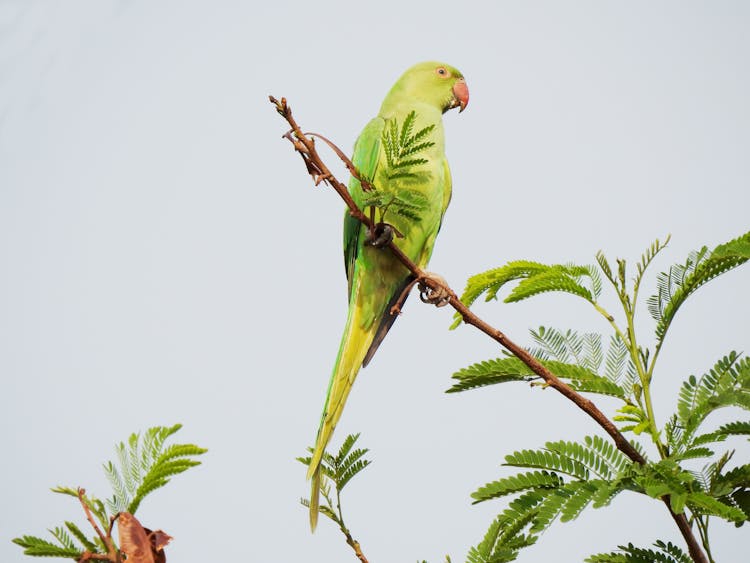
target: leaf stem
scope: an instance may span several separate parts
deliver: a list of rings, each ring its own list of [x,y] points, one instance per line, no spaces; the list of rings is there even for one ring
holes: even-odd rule
[[[624,262],[618,260],[621,274],[619,283],[614,279],[607,276],[614,286],[626,317],[627,327],[627,338],[622,332],[611,315],[602,307],[595,302],[593,304],[597,311],[601,313],[609,322],[617,334],[625,344],[638,374],[642,389],[643,403],[641,403],[640,397],[636,397],[640,405],[645,407],[649,425],[650,434],[661,458],[664,459],[668,455],[665,447],[660,438],[650,391],[650,383],[654,365],[659,348],[652,359],[650,366],[646,366],[640,357],[634,328],[635,306],[638,289],[638,284],[634,288],[632,298],[628,296],[624,280]]]
[[[701,540],[701,542],[705,550],[710,563],[715,563],[714,559],[713,559],[710,547],[708,531],[709,519],[709,515],[704,517],[700,515],[695,515],[694,522],[696,523]]]
[[[649,423],[649,427],[652,440],[656,447],[662,459],[666,458],[668,454],[664,445],[661,441],[652,402],[650,390],[650,377],[642,360],[639,356],[634,327],[634,314],[626,312],[628,325],[628,330],[630,343],[629,348],[641,382],[644,403]]]

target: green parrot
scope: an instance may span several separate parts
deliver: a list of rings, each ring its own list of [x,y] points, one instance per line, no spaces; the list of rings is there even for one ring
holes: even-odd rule
[[[374,186],[375,192],[391,202],[381,207],[381,220],[392,226],[401,238],[396,239],[399,248],[421,268],[426,268],[451,195],[451,177],[444,150],[443,113],[458,106],[462,112],[469,100],[469,92],[463,76],[456,68],[439,62],[424,62],[411,67],[401,76],[388,93],[377,116],[367,124],[355,143],[352,161],[360,174]],[[310,503],[310,527],[315,530],[318,518],[321,459],[343,410],[345,402],[360,368],[367,365],[395,320],[406,295],[405,289],[414,281],[409,271],[386,249],[377,248],[367,240],[367,228],[347,212],[344,219],[344,250],[349,302],[348,316],[328,390],[307,477],[313,480]],[[352,177],[348,189],[360,209],[374,191],[365,192],[357,178]]]

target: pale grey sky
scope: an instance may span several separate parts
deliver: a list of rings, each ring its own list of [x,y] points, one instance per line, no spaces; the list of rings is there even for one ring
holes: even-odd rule
[[[472,95],[467,112],[446,114],[447,149],[454,176],[454,196],[430,266],[460,290],[469,275],[514,259],[592,262],[597,249],[635,262],[650,242],[671,232],[674,239],[652,273],[663,270],[702,244],[714,246],[748,230],[750,163],[750,5],[744,2],[352,2],[0,1],[0,360],[3,443],[0,561],[24,560],[9,538],[50,528],[79,514],[75,502],[48,492],[54,484],[80,485],[101,496],[109,494],[101,469],[115,442],[155,424],[184,423],[177,438],[210,448],[202,466],[180,477],[141,506],[140,518],[174,535],[169,561],[353,561],[339,533],[325,521],[312,536],[298,498],[309,493],[303,467],[293,460],[312,442],[345,317],[346,293],[340,246],[341,206],[333,192],[313,188],[300,161],[281,137],[285,127],[265,97],[287,96],[301,125],[349,148],[401,71],[420,60],[441,59],[463,70]],[[457,396],[443,394],[455,369],[500,354],[491,340],[466,327],[448,333],[451,311],[423,306],[413,297],[371,365],[360,374],[334,441],[357,431],[375,463],[345,491],[346,519],[372,562],[463,559],[505,503],[470,504],[470,492],[500,475],[503,455],[553,439],[579,439],[598,430],[585,416],[552,392],[507,385]],[[702,289],[678,315],[655,384],[657,416],[662,423],[674,407],[676,388],[690,373],[702,373],[729,350],[750,351],[750,268],[745,267]],[[588,512],[574,523],[554,526],[519,561],[574,561],[630,541],[644,546],[659,538],[683,543],[663,506],[624,494],[608,509]],[[546,296],[530,303],[480,305],[477,310],[513,338],[528,344],[527,329],[542,325],[606,332],[607,325],[571,296]],[[714,552],[722,563],[745,561],[749,529],[714,523]],[[650,335],[650,318],[643,308],[640,325]],[[742,460],[750,451],[738,440]]]

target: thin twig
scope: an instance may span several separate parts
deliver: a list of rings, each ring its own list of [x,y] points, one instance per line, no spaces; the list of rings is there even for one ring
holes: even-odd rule
[[[359,542],[353,539],[350,533],[346,529],[345,533],[347,544],[351,546],[355,553],[355,554],[361,563],[368,563],[368,561],[364,554],[362,553]]]
[[[108,534],[106,537],[98,526],[91,513],[87,504],[84,499],[85,489],[78,487],[78,498],[81,505],[90,524],[94,529],[103,544],[107,547],[108,553],[104,554],[93,553],[85,551],[79,561],[88,561],[92,560],[107,561],[114,563],[119,563],[120,559],[111,539],[111,535],[112,523],[110,523]]]
[[[632,445],[617,428],[614,423],[603,414],[593,402],[583,396],[552,373],[526,350],[509,339],[499,330],[493,327],[474,314],[466,305],[462,303],[456,293],[439,277],[429,275],[410,260],[398,247],[393,240],[386,245],[401,263],[406,267],[420,285],[429,288],[428,296],[447,295],[447,298],[435,299],[435,302],[448,303],[461,315],[463,322],[473,326],[493,339],[519,359],[546,382],[548,386],[555,389],[589,415],[613,440],[617,448],[635,462],[641,464],[647,464],[646,460]],[[317,185],[322,182],[329,184],[340,196],[348,206],[350,214],[364,224],[371,232],[375,226],[373,221],[358,208],[345,185],[335,178],[318,154],[314,142],[303,133],[292,116],[292,112],[285,98],[279,100],[269,95],[269,99],[276,107],[276,111],[291,125],[291,131],[284,136],[291,141],[297,151],[301,154],[309,172]],[[697,563],[709,563],[693,533],[685,514],[676,514],[671,508],[668,496],[661,497],[688,546],[691,558]],[[361,176],[347,158],[347,167],[355,178],[362,181]],[[327,144],[333,145],[326,139]]]

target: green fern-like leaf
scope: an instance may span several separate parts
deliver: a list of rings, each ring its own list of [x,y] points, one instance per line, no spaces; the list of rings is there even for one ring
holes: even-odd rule
[[[126,510],[127,506],[130,501],[131,495],[128,491],[124,482],[119,472],[111,461],[104,465],[104,470],[107,478],[114,493],[112,500],[106,499],[107,505],[112,515]]]
[[[632,404],[626,404],[616,412],[623,413],[613,417],[613,421],[631,423],[619,428],[621,432],[631,431],[637,435],[650,429],[652,423],[644,410]]]
[[[625,342],[616,334],[611,337],[604,364],[604,376],[611,381],[622,387],[629,397],[633,392],[633,386],[638,380],[637,370]]]
[[[132,500],[128,506],[128,510],[131,514],[135,513],[140,504],[145,497],[153,491],[166,485],[172,476],[179,474],[202,463],[200,461],[188,459],[171,460],[165,459],[161,459],[156,462],[144,476]],[[203,453],[207,450],[203,450],[199,453]]]
[[[416,174],[414,168],[429,162],[424,158],[414,158],[414,156],[434,146],[435,142],[427,140],[435,125],[430,125],[422,129],[412,136],[412,132],[417,118],[416,112],[412,111],[406,117],[400,128],[396,119],[390,119],[381,136],[381,140],[386,157],[386,169],[382,172],[390,180],[408,178]]]
[[[352,456],[346,460],[339,470],[339,475],[336,481],[336,487],[340,492],[349,483],[351,479],[372,463],[368,460],[360,459],[357,457]],[[354,453],[357,455],[365,455],[368,450],[358,450]]]
[[[690,254],[684,264],[678,264],[671,267],[669,271],[661,274],[657,278],[657,293],[648,299],[648,307],[652,316],[657,322],[656,335],[659,342],[663,339],[675,315],[687,298],[699,288],[720,275],[745,263],[750,257],[750,231],[734,240],[718,246],[712,252],[705,247]]]
[[[470,496],[475,499],[474,504],[488,500],[528,490],[536,490],[560,487],[564,482],[557,474],[547,471],[535,471],[515,475],[496,480],[481,487]]]
[[[604,358],[600,334],[591,333],[587,333],[584,337],[583,359],[578,363],[583,367],[597,374],[601,367]]]
[[[731,352],[726,356],[719,360],[710,371],[699,378],[692,376],[681,386],[678,396],[677,412],[671,425],[675,429],[666,434],[671,441],[670,446],[678,456],[691,446],[703,445],[715,441],[721,441],[731,434],[750,434],[750,423],[738,422],[723,426],[718,430],[704,435],[696,436],[697,431],[708,415],[718,409],[729,406],[736,406],[750,411],[750,357],[741,358],[736,352]]]
[[[596,253],[595,258],[601,270],[605,276],[616,289],[619,289],[618,285],[617,278],[614,274],[611,266],[609,262],[606,257],[601,250]]]
[[[656,239],[647,250],[642,254],[640,262],[636,265],[636,276],[634,280],[634,292],[637,292],[644,275],[649,266],[655,257],[666,247],[670,240],[671,236],[669,234],[665,239],[663,243]]]
[[[342,472],[336,483],[339,490],[343,489],[350,480],[369,465],[371,461],[365,460],[360,460],[351,463],[347,468],[347,470]]]
[[[486,302],[494,299],[501,288],[512,281],[525,279],[547,271],[550,267],[537,262],[523,261],[513,261],[503,266],[472,276],[467,280],[465,288],[460,299],[468,308],[483,294],[487,291]],[[461,323],[462,319],[458,313],[454,317],[454,322],[450,329],[454,329]]]
[[[24,548],[24,555],[43,557],[58,557],[75,559],[76,560],[80,558],[82,550],[69,547],[62,547],[40,538],[33,536],[25,535],[20,538],[14,538],[12,542]]]
[[[423,209],[429,205],[429,200],[423,192],[415,189],[401,189],[396,196],[396,201],[400,207],[414,209]]]
[[[127,441],[119,443],[116,448],[119,467],[115,466],[111,461],[104,465],[105,473],[114,492],[112,500],[107,500],[108,507],[112,513],[127,511],[133,506],[133,500],[141,486],[147,474],[162,455],[163,446],[166,440],[181,428],[180,423],[169,427],[161,426],[150,428],[142,435],[138,433],[131,434]],[[206,450],[194,446],[190,446],[192,452],[185,455],[199,455],[198,450],[202,453]]]
[[[97,552],[98,549],[96,544],[88,538],[85,535],[75,523],[69,521],[65,521],[65,526],[76,539],[83,545],[85,549],[93,553]]]
[[[75,550],[80,551],[71,538],[68,532],[65,528],[61,527],[56,527],[53,529],[48,531],[55,537],[62,547],[67,550]]]
[[[571,461],[579,463],[596,476],[603,480],[610,480],[632,466],[632,462],[609,442],[598,436],[586,436],[583,443],[564,441],[547,442],[544,448]]]
[[[358,433],[347,436],[335,456],[325,456],[328,469],[328,476],[333,481],[336,491],[340,493],[350,480],[369,465],[371,462],[362,458],[370,451],[367,449],[353,449],[356,442],[361,434]]]
[[[513,261],[503,266],[472,276],[468,280],[460,301],[469,307],[482,293],[489,292],[484,301],[489,301],[495,298],[500,289],[508,283],[516,280],[525,279],[547,271],[549,267],[538,262],[522,261]]]
[[[692,559],[678,547],[668,542],[657,541],[653,544],[658,550],[637,547],[630,543],[626,546],[618,546],[619,551],[593,555],[585,560],[588,563],[692,563]]]
[[[667,458],[655,463],[648,464],[639,468],[639,475],[634,478],[634,483],[638,486],[640,491],[653,498],[660,498],[668,494],[674,497],[682,505],[690,492],[699,488],[695,475],[691,472],[683,469],[672,459]],[[674,502],[671,508],[675,509]]]
[[[134,514],[143,499],[151,492],[167,484],[171,477],[201,463],[190,458],[204,454],[207,450],[191,444],[176,444],[164,447],[166,440],[181,428],[180,423],[170,427],[152,427],[143,434],[132,434],[126,443],[120,443],[116,449],[120,465],[119,470],[111,461],[103,467],[115,493],[113,500],[107,502],[113,512],[126,511]]]
[[[142,472],[141,465],[139,462],[141,458],[140,440],[140,436],[136,434],[132,434],[128,441],[128,457],[129,463],[123,466],[123,471],[129,476],[126,479],[126,483],[130,483],[133,488],[129,489],[132,491],[142,479]]]
[[[599,489],[604,486],[607,482],[599,480],[595,481],[582,481],[580,486],[574,490],[561,510],[560,519],[563,522],[572,521],[591,503]]]
[[[324,477],[321,481],[320,491],[325,502],[320,504],[319,509],[320,513],[326,516],[343,529],[346,528],[340,513],[340,495],[345,486],[358,474],[370,464],[369,460],[363,459],[369,450],[364,448],[353,448],[360,435],[353,434],[346,437],[335,456],[324,451],[320,467]],[[311,456],[295,458],[308,467],[311,462]],[[303,497],[300,501],[303,506],[309,508],[309,501]],[[308,448],[309,453],[313,453],[313,448]],[[334,493],[336,498],[334,503]]]
[[[359,433],[355,434],[351,434],[346,437],[334,458],[334,462],[337,466],[343,463],[347,458],[352,450],[353,447],[360,435]],[[365,452],[368,450],[360,450]]]
[[[680,460],[695,459],[705,457],[710,457],[714,455],[714,451],[706,447],[692,447],[687,449],[680,455],[678,459]]]
[[[594,371],[598,370],[599,366],[593,358],[587,358],[584,353],[584,348],[586,341],[590,341],[598,337],[599,341],[597,348],[601,349],[600,336],[593,333],[580,334],[572,330],[562,331],[554,328],[541,326],[538,330],[530,330],[531,335],[538,347],[531,350],[532,354],[541,359],[549,359],[586,366],[589,370]]]
[[[364,195],[361,204],[362,208],[374,207],[377,208],[386,207],[391,202],[393,198],[392,194],[386,194],[379,190],[371,190]]]
[[[541,293],[556,291],[570,293],[592,302],[601,290],[601,279],[592,266],[562,265],[547,265],[536,262],[524,261],[513,261],[503,266],[473,276],[468,279],[460,301],[470,307],[480,295],[486,293],[485,301],[496,299],[498,291],[511,282],[518,280],[518,284],[504,301],[509,302],[519,301]],[[459,325],[461,318],[457,313],[452,329]]]
[[[421,221],[422,217],[421,213],[430,203],[419,190],[407,188],[408,186],[428,182],[431,177],[430,169],[423,166],[430,162],[423,153],[435,145],[428,137],[435,128],[434,123],[413,133],[417,118],[416,112],[411,111],[400,125],[396,119],[389,119],[381,134],[381,144],[386,160],[385,165],[379,168],[377,186],[364,195],[360,205],[363,209],[372,208],[379,210],[380,221],[386,221],[386,214],[392,213],[415,222]]]
[[[595,378],[597,379],[575,380],[571,380],[571,386],[576,390],[580,392],[597,393],[595,394],[606,395],[619,398],[624,400],[627,395],[624,389],[612,381],[602,378]]]
[[[584,481],[572,481],[550,491],[539,505],[537,513],[533,520],[533,523],[530,529],[531,533],[540,533],[547,529],[561,514],[577,493],[587,483]]]
[[[691,444],[693,446],[698,446],[712,443],[725,441],[727,437],[731,436],[750,435],[750,421],[737,421],[723,425],[717,430],[703,434],[698,435],[693,438]],[[686,441],[681,435],[668,442],[678,444]]]
[[[476,363],[453,374],[452,378],[458,381],[446,391],[450,393],[474,389],[489,385],[514,381],[529,381],[539,377],[525,364],[515,357],[505,357]],[[547,360],[539,362],[558,377],[570,380],[570,385],[582,392],[590,392],[604,394],[624,398],[626,393],[621,387],[581,366],[574,364],[568,364],[552,360]]]
[[[623,400],[631,394],[634,380],[637,376],[627,350],[618,338],[613,338],[608,351],[604,377],[597,375],[602,368],[604,357],[601,335],[594,333],[580,334],[572,330],[563,331],[548,327],[541,327],[537,330],[532,330],[531,334],[537,346],[529,350],[533,355],[540,359],[553,359],[563,363],[576,364],[586,369],[589,373],[588,377],[573,378],[571,385],[580,392],[589,392],[617,397]],[[623,373],[627,366],[627,378]]]
[[[404,146],[407,140],[411,134],[413,129],[414,124],[416,120],[416,112],[412,110],[406,117],[403,122],[401,132],[400,131],[398,146]]]
[[[590,473],[588,467],[572,456],[561,454],[559,450],[550,449],[534,450],[529,449],[517,451],[505,457],[505,465],[517,467],[535,468],[568,475],[574,478],[582,480],[588,480]]]
[[[453,379],[459,381],[446,391],[450,393],[473,389],[484,386],[512,381],[528,381],[537,377],[524,363],[514,357],[506,357],[473,364],[453,374]]]
[[[728,423],[720,427],[718,431],[722,434],[726,436],[733,435],[750,435],[750,421],[738,421],[736,422]]]
[[[405,168],[409,168],[420,165],[425,164],[430,161],[423,158],[417,158],[411,159],[401,160],[393,164],[393,169]]]
[[[467,563],[486,563],[490,561],[493,549],[497,541],[501,529],[499,520],[495,519],[490,526],[482,540],[477,546],[471,548],[467,556]]]
[[[528,491],[510,502],[508,506],[493,522],[480,544],[471,550],[467,559],[471,563],[502,563],[515,560],[520,549],[534,543],[538,537],[533,534],[524,534],[524,532],[531,524],[538,511],[538,504],[543,500],[544,495],[538,491]]]
[[[593,302],[594,298],[590,290],[582,286],[576,279],[576,275],[571,273],[568,268],[561,266],[554,266],[549,268],[544,272],[528,278],[521,280],[506,299],[505,302],[517,302],[542,293],[551,292],[560,292],[569,293],[581,297],[589,302]]]
[[[600,508],[609,505],[616,496],[630,486],[630,482],[628,478],[619,479],[619,478],[612,481],[600,481],[600,485],[594,493],[592,497],[592,506],[595,508]]]
[[[735,506],[727,504],[716,498],[700,491],[688,493],[687,500],[687,504],[693,513],[717,516],[726,520],[737,523],[742,523],[748,519],[748,515],[741,509]]]
[[[734,468],[724,474],[718,473],[714,475],[711,484],[711,492],[716,496],[723,496],[730,493],[737,488],[745,488],[750,489],[750,464],[745,464]]]

